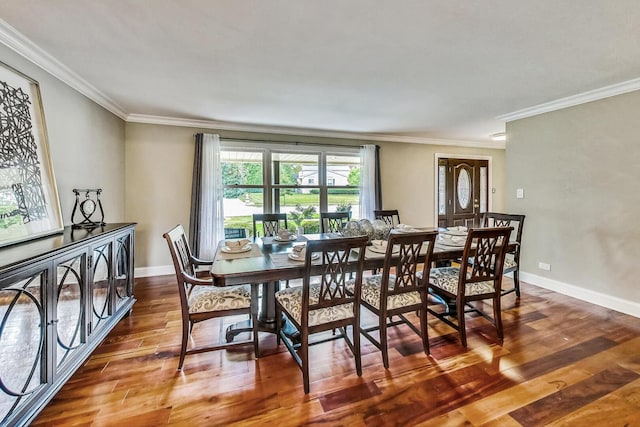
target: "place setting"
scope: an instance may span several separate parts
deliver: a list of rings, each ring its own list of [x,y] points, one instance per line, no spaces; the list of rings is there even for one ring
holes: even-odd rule
[[[220,248],[217,258],[220,259],[227,259],[242,258],[260,255],[261,253],[259,248],[248,239],[244,238],[242,239],[228,239],[223,242]]]
[[[306,258],[306,242],[301,244],[297,244],[293,246],[291,252],[288,252],[288,258],[294,261],[304,262]],[[311,259],[314,260],[320,258],[320,254],[321,253],[317,252],[312,254]]]
[[[285,244],[293,242],[303,240],[301,241],[307,240],[302,237],[304,236],[299,236],[286,229],[279,229],[276,235],[262,237],[263,244],[269,245],[274,244]]]
[[[240,239],[238,240],[235,239],[231,240],[225,240],[224,244],[221,248],[221,251],[227,253],[234,254],[246,252],[251,250],[252,246],[251,240],[245,239]]]
[[[286,229],[280,229],[277,234],[273,238],[274,241],[281,242],[289,242],[297,240],[297,235],[293,233]]]

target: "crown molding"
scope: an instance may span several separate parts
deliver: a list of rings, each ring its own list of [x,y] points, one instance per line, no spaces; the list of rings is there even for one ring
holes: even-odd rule
[[[523,109],[497,117],[497,119],[507,122],[529,117],[573,106],[639,90],[640,90],[640,78],[627,81],[597,89],[566,97],[552,101]]]
[[[126,119],[127,122],[209,129],[275,134],[342,139],[349,139],[388,142],[397,142],[421,144],[478,148],[505,149],[505,142],[453,140],[404,136],[400,135],[369,133],[348,132],[292,127],[275,126],[230,122],[210,120],[184,119],[161,116],[134,114],[129,114]]]
[[[0,42],[39,67],[45,71],[79,92],[122,119],[126,119],[127,114],[123,108],[107,96],[77,74],[42,49],[11,26],[4,20],[0,19]]]

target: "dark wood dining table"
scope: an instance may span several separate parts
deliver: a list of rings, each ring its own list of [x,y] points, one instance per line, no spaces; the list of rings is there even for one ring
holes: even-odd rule
[[[227,286],[243,284],[262,285],[262,298],[259,316],[259,329],[263,331],[274,332],[275,320],[275,294],[280,281],[300,279],[303,275],[304,269],[304,262],[290,259],[289,254],[293,251],[293,246],[311,240],[341,238],[339,233],[325,233],[294,236],[295,240],[279,241],[277,237],[266,237],[254,239],[249,251],[237,253],[225,253],[222,249],[225,245],[225,240],[219,241],[213,264],[210,271],[214,284],[218,286]],[[463,253],[463,244],[455,245],[439,236],[435,244],[432,261],[437,262],[449,261],[459,259]],[[365,271],[383,268],[385,254],[374,252],[372,247],[368,247],[365,256]],[[227,339],[231,340],[235,334],[248,329],[247,325],[237,325],[227,330]],[[419,228],[426,231],[436,231],[436,228]],[[510,242],[510,249],[514,249],[515,242]]]

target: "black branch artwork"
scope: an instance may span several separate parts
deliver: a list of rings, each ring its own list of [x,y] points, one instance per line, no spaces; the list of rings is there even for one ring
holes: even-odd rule
[[[46,202],[42,182],[40,163],[36,141],[33,134],[33,125],[30,110],[32,103],[28,95],[20,88],[14,88],[5,82],[0,81],[0,194],[12,194],[15,208],[10,211],[0,212],[2,219],[17,216],[22,217],[22,222],[27,223],[47,216]]]

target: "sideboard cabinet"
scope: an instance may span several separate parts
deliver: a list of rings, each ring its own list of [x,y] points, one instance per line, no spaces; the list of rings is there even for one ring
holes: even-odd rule
[[[91,229],[74,229],[66,227],[63,233],[11,246],[0,248],[0,426],[28,425],[120,320],[129,313],[135,301],[133,273],[134,231],[135,223],[117,223]]]

